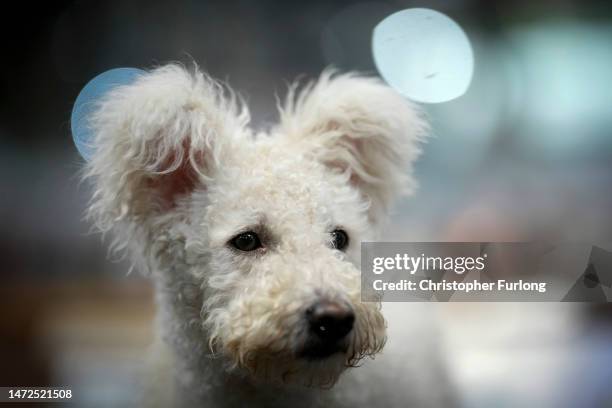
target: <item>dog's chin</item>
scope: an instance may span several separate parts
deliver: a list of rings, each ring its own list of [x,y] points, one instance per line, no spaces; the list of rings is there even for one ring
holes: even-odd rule
[[[284,377],[283,382],[287,384],[298,384],[303,386],[319,388],[331,388],[337,381],[341,375],[348,367],[347,362],[348,357],[346,353],[346,349],[341,347],[321,347],[311,348],[307,350],[303,350],[296,357],[294,365],[295,371],[291,371]]]
[[[270,383],[280,385],[295,385],[320,388],[329,388],[334,385],[347,366],[347,346],[337,345],[333,346],[321,346],[304,348],[296,352],[278,353],[273,356],[269,354],[254,353],[247,359],[235,365],[246,371],[251,379],[257,382]]]

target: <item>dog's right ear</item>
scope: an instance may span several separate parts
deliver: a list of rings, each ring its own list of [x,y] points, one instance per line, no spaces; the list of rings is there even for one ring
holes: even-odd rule
[[[178,65],[167,65],[144,74],[131,84],[115,88],[103,98],[89,119],[89,125],[94,135],[93,156],[86,168],[86,177],[93,182],[94,192],[89,213],[99,229],[106,231],[119,221],[143,222],[155,215],[162,215],[175,207],[177,201],[214,175],[215,167],[227,146],[247,135],[248,111],[230,92],[197,70],[190,72]]]

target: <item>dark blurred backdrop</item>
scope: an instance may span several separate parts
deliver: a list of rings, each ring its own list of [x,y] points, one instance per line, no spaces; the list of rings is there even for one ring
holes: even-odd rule
[[[606,1],[364,1],[193,1],[87,1],[13,2],[3,4],[0,31],[0,270],[4,281],[0,286],[0,385],[94,382],[112,387],[106,401],[91,388],[90,406],[121,401],[120,374],[129,379],[129,363],[148,341],[152,311],[149,287],[136,276],[126,277],[127,264],[108,262],[105,246],[82,219],[88,196],[88,186],[78,184],[81,161],[72,143],[69,118],[76,95],[88,80],[107,69],[126,66],[146,68],[172,61],[196,62],[213,76],[227,81],[249,101],[256,127],[265,127],[276,119],[274,93],[284,94],[287,83],[299,76],[312,78],[328,65],[375,74],[370,41],[372,28],[391,12],[412,7],[429,7],[447,14],[464,28],[474,47],[476,66],[472,86],[462,98],[443,104],[425,106],[435,133],[417,167],[420,191],[397,208],[393,226],[386,232],[387,239],[408,240],[494,241],[542,239],[612,243],[612,5]],[[528,325],[519,320],[514,320],[515,335]]]

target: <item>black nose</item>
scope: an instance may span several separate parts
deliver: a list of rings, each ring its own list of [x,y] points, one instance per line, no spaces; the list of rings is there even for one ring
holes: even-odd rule
[[[306,310],[306,316],[308,320],[310,332],[322,341],[326,343],[333,343],[342,339],[352,330],[355,318],[353,311],[348,304],[324,300],[316,303]]]

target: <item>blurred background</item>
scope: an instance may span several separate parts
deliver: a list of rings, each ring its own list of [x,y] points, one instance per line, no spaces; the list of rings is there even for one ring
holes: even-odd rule
[[[314,77],[327,65],[375,74],[370,41],[373,27],[392,12],[413,7],[428,7],[449,15],[464,28],[474,47],[475,69],[472,85],[464,96],[448,103],[424,106],[434,130],[415,171],[421,187],[416,195],[400,204],[384,237],[389,240],[438,241],[505,241],[540,240],[612,243],[612,4],[605,1],[388,1],[372,2],[316,0],[304,1],[57,1],[35,4],[24,2],[3,6],[0,28],[0,257],[0,386],[68,386],[77,391],[80,407],[123,406],[129,395],[138,364],[149,342],[154,309],[149,282],[128,273],[127,263],[108,260],[105,244],[82,219],[90,191],[78,180],[82,161],[72,143],[69,118],[76,95],[88,80],[108,69],[126,66],[145,68],[171,61],[197,61],[204,70],[227,81],[248,99],[256,127],[265,127],[276,119],[274,93],[283,94],[288,80]],[[439,315],[442,339],[461,407],[612,407],[612,309],[603,304],[482,304],[431,304],[432,310]]]

